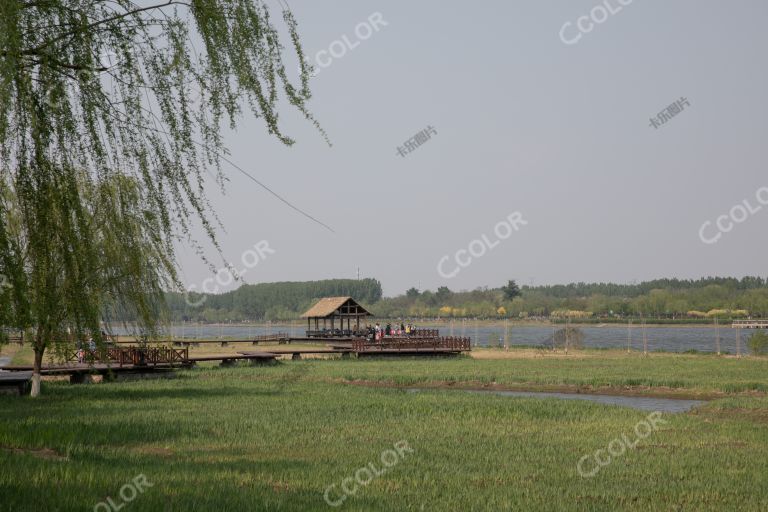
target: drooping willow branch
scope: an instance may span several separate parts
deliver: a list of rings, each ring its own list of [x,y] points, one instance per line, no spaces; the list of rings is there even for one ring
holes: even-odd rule
[[[273,23],[270,10],[262,0],[173,0],[136,3],[130,0],[7,0],[0,2],[0,199],[0,272],[13,284],[0,290],[0,325],[35,326],[44,344],[69,329],[75,332],[96,331],[104,310],[130,310],[148,329],[158,321],[158,303],[168,286],[180,286],[175,264],[174,243],[192,238],[193,225],[199,224],[217,248],[216,232],[206,194],[204,176],[211,174],[223,185],[222,162],[227,162],[222,127],[235,128],[246,113],[261,120],[267,134],[289,146],[295,141],[283,132],[280,114],[289,111],[306,118],[327,141],[327,137],[306,106],[310,98],[309,79],[295,17],[284,9],[280,29]],[[296,58],[302,71],[292,82],[283,59]]]

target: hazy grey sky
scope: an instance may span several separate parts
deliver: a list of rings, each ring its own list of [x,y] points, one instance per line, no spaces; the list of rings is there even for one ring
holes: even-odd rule
[[[211,200],[227,230],[220,239],[225,257],[242,269],[241,254],[263,239],[275,251],[244,275],[246,283],[356,277],[358,266],[362,277],[380,278],[387,296],[414,286],[433,289],[444,284],[454,290],[500,285],[512,277],[525,284],[601,281],[625,282],[661,277],[691,278],[706,275],[766,275],[768,206],[759,207],[758,190],[768,186],[768,75],[766,64],[768,5],[765,1],[662,0],[599,0],[454,2],[450,1],[330,1],[290,0],[310,59],[344,37],[354,46],[313,77],[311,109],[334,143],[330,149],[311,125],[284,108],[282,126],[298,143],[289,149],[267,135],[260,120],[247,119],[236,133],[226,135],[232,160],[303,209],[335,228],[335,235],[294,212],[233,169],[225,168],[230,180],[225,197],[211,187]],[[529,223],[462,269],[453,256],[484,234],[495,244],[494,226],[516,211]],[[184,282],[199,289],[210,272],[189,249],[181,249]],[[701,233],[710,241],[720,233],[715,220],[746,199],[753,211],[741,224],[721,219],[721,227],[735,226],[713,243],[703,243]],[[404,158],[398,155],[397,147],[429,125],[438,133]],[[365,41],[356,36],[355,27],[378,12],[385,23]],[[652,127],[650,119],[683,97],[685,109],[659,127]],[[452,279],[441,276],[436,267],[445,255],[444,274],[461,269]],[[741,221],[747,206],[733,212]],[[290,54],[291,71],[297,60]]]

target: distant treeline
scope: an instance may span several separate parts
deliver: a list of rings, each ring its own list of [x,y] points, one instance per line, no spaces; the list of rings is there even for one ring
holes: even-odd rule
[[[588,297],[594,295],[604,295],[610,297],[623,297],[632,298],[648,294],[654,290],[671,290],[680,291],[700,289],[715,285],[734,290],[747,290],[764,288],[768,287],[767,279],[756,277],[748,276],[741,279],[733,278],[708,277],[695,280],[665,279],[658,279],[635,284],[593,283],[574,283],[566,285],[552,285],[532,287],[524,286],[523,290],[535,292],[540,292],[552,297],[561,298]]]
[[[167,301],[172,319],[176,321],[200,321],[209,322],[275,320],[284,320],[296,318],[322,297],[335,296],[352,296],[363,304],[369,305],[380,301],[382,297],[381,283],[374,279],[353,280],[349,279],[333,279],[320,281],[264,283],[252,285],[242,285],[237,289],[223,294],[207,294],[191,293],[187,294],[167,293]]]
[[[318,299],[327,296],[352,296],[381,318],[428,318],[447,317],[462,318],[576,318],[591,322],[603,318],[608,321],[631,317],[709,321],[713,318],[768,317],[768,280],[760,277],[728,278],[709,277],[696,280],[661,279],[634,284],[590,283],[517,287],[513,280],[498,288],[485,288],[468,291],[453,291],[446,287],[422,291],[412,288],[400,296],[383,298],[381,284],[376,279],[352,280],[339,279],[308,282],[290,282],[244,285],[234,291],[222,294],[167,294],[173,320],[211,322],[281,320],[296,319]]]
[[[576,283],[565,285],[523,286],[518,289],[513,280],[504,287],[463,292],[453,292],[444,287],[434,292],[411,289],[402,296],[384,299],[376,305],[376,313],[388,317],[411,316],[427,316],[493,318],[565,317],[580,318],[611,318],[644,317],[666,319],[734,318],[748,316],[768,316],[768,280],[760,277],[730,278],[709,277],[696,280],[661,279],[634,284],[590,283]]]

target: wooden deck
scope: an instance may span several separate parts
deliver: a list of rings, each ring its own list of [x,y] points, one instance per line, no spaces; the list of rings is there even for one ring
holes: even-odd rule
[[[175,368],[193,366],[197,360],[218,360],[229,359],[236,356],[223,356],[205,359],[200,358],[196,359],[189,357],[189,349],[175,349],[160,347],[111,347],[106,349],[70,351],[67,363],[55,365],[46,365],[41,368],[41,375],[66,375],[75,376],[87,374],[96,374],[105,375],[117,373],[141,373],[164,372]],[[30,365],[4,365],[0,370],[7,372],[31,372],[34,368]]]
[[[450,354],[458,354],[472,350],[469,338],[447,336],[436,338],[420,339],[416,340],[407,338],[385,338],[379,342],[361,341],[352,342],[352,348],[358,356],[363,356],[381,354],[395,355],[399,354],[404,355]]]
[[[276,361],[276,355],[268,352],[251,352],[247,353],[229,354],[222,355],[197,357],[189,358],[188,362],[193,365],[198,362],[203,362],[220,361],[220,366],[230,366],[241,360],[249,360],[252,364],[269,363]]]
[[[421,331],[422,336],[389,337],[375,342],[364,338],[333,338],[326,340],[319,338],[310,338],[313,342],[330,341],[325,348],[309,349],[298,349],[285,348],[266,351],[258,351],[190,357],[188,348],[179,349],[163,347],[110,347],[94,350],[77,350],[69,354],[69,362],[57,365],[46,365],[41,370],[41,374],[46,376],[69,375],[72,383],[90,382],[92,375],[101,375],[105,378],[112,378],[119,374],[133,374],[139,377],[172,372],[179,367],[190,367],[203,362],[220,362],[220,366],[230,366],[239,361],[249,361],[253,364],[274,363],[279,356],[291,355],[293,359],[301,359],[302,355],[340,355],[347,358],[354,353],[359,357],[376,356],[418,356],[455,355],[471,350],[470,338],[432,336],[435,332]],[[8,365],[0,367],[0,388],[16,390],[21,393],[28,391],[28,386],[33,367],[29,365]],[[227,341],[233,343],[257,343],[254,339]],[[222,340],[199,340],[198,343],[222,343]],[[306,341],[302,338],[287,338],[289,340]]]
[[[19,372],[0,372],[0,394],[13,394],[24,395],[29,393],[31,385],[32,371],[21,371]]]
[[[150,366],[127,364],[120,366],[104,363],[96,363],[92,364],[84,363],[69,363],[58,365],[46,365],[41,368],[41,375],[68,375],[82,373],[104,374],[112,372],[114,373],[127,372],[151,372],[155,370],[167,370],[189,366],[189,364],[159,364]],[[8,365],[1,368],[4,372],[0,372],[0,375],[6,373],[31,372],[34,368],[30,365]]]
[[[337,348],[316,349],[287,349],[271,350],[269,353],[276,357],[283,355],[291,355],[292,360],[300,360],[303,355],[340,355],[343,357],[347,357],[353,352],[351,347],[336,349]],[[239,354],[248,355],[254,354],[252,352],[239,352]]]
[[[249,343],[253,345],[258,345],[259,343],[278,342],[279,344],[290,342],[292,339],[288,333],[275,333],[277,334],[260,335],[247,339],[236,339],[232,340],[228,339],[173,339],[173,345],[186,347],[193,346],[198,346],[201,344],[219,344],[223,347],[227,346],[231,343],[233,344],[240,343]]]
[[[171,349],[163,347],[107,347],[109,348],[92,350],[82,349],[71,351],[68,355],[68,361],[82,363],[108,363],[121,367],[126,365],[139,366],[146,366],[183,364],[188,358],[188,349]]]
[[[380,356],[389,357],[410,357],[417,356],[421,357],[438,356],[455,356],[460,355],[461,351],[451,349],[437,348],[401,348],[397,349],[391,348],[384,348],[382,349],[374,349],[356,352],[358,357],[376,357]]]

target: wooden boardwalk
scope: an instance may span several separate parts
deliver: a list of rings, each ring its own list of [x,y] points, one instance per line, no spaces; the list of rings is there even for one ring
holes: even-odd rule
[[[292,359],[301,359],[302,355],[340,355],[348,358],[352,353],[358,357],[381,356],[425,356],[456,355],[471,350],[470,338],[432,336],[434,332],[422,332],[428,337],[391,337],[376,341],[360,338],[311,338],[312,342],[327,342],[326,347],[314,349],[300,348],[286,348],[255,352],[243,352],[194,357],[190,357],[188,348],[177,349],[164,347],[110,347],[94,350],[79,349],[70,353],[68,363],[43,366],[41,374],[47,376],[68,375],[72,383],[91,382],[93,374],[112,379],[118,376],[134,378],[168,375],[178,368],[188,368],[203,362],[219,362],[221,366],[230,366],[240,361],[248,361],[253,365],[275,362],[279,356],[291,355]],[[8,390],[22,394],[28,391],[33,366],[29,365],[6,365],[0,366],[0,390]],[[230,341],[216,340],[199,340],[198,343],[255,343],[262,340],[251,339]],[[309,341],[303,338],[284,338],[290,341]],[[271,336],[270,341],[283,339],[280,334],[277,338]]]
[[[283,355],[291,355],[293,360],[300,360],[303,355],[340,355],[343,357],[347,357],[354,351],[348,347],[346,348],[337,348],[315,349],[289,349],[271,350],[269,353],[275,357]],[[239,354],[248,355],[255,354],[252,352],[239,352]]]
[[[19,372],[0,372],[0,394],[14,394],[23,395],[29,393],[31,383],[32,373],[31,371],[21,371]]]
[[[231,343],[249,343],[253,345],[257,345],[260,343],[277,342],[281,344],[285,343],[289,343],[292,339],[288,333],[274,333],[276,334],[259,335],[246,339],[236,339],[232,340],[228,339],[196,339],[192,338],[188,339],[176,339],[172,340],[173,345],[186,347],[193,346],[198,346],[201,344],[219,344],[223,347],[227,346]]]
[[[378,341],[360,340],[353,342],[352,349],[359,357],[376,356],[376,355],[393,356],[401,355],[408,356],[455,355],[471,350],[470,338],[462,337],[439,337],[424,339],[413,339],[407,338],[388,338]]]
[[[41,368],[41,375],[67,375],[87,373],[99,374],[129,372],[151,372],[155,370],[169,370],[181,367],[186,367],[190,364],[174,364],[164,363],[150,366],[144,365],[125,364],[121,366],[105,363],[96,363],[92,364],[84,363],[70,363],[58,365],[46,365]],[[32,365],[7,365],[2,367],[0,375],[6,373],[30,372],[34,369]]]
[[[211,356],[194,357],[187,359],[191,366],[199,362],[208,362],[219,361],[221,366],[230,366],[241,360],[247,360],[254,364],[272,363],[276,361],[276,354],[268,352],[242,352],[235,354],[228,354]]]

